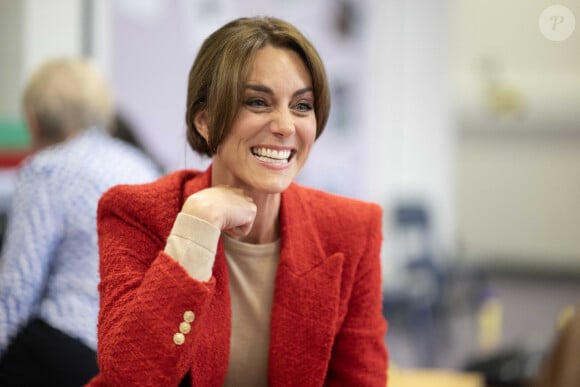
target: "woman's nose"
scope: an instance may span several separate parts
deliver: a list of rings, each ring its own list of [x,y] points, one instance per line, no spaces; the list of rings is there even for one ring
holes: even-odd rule
[[[283,136],[288,136],[294,134],[295,130],[295,126],[292,114],[290,111],[277,111],[272,120],[270,124],[271,130],[274,134],[277,134]]]

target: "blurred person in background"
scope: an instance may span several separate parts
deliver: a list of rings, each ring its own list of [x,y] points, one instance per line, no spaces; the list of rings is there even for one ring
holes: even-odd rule
[[[90,63],[82,59],[60,58],[46,61],[31,75],[23,92],[22,106],[32,138],[33,153],[20,165],[0,259],[0,386],[52,385],[65,386],[81,386],[98,372],[96,360],[96,328],[99,302],[98,289],[98,253],[96,227],[96,212],[98,200],[105,190],[120,183],[143,183],[160,177],[157,166],[138,149],[110,135],[107,130],[113,117],[113,99],[106,81]]]
[[[190,70],[186,118],[188,140],[193,150],[213,160],[206,171],[178,170],[150,184],[114,187],[99,201],[98,220],[101,277],[98,340],[99,375],[91,381],[90,386],[252,386],[285,385],[308,386],[386,386],[387,354],[384,338],[386,323],[382,315],[380,253],[382,238],[382,209],[377,205],[304,187],[293,182],[308,158],[315,141],[326,126],[330,108],[330,93],[324,65],[315,48],[295,27],[277,18],[240,18],[221,27],[205,40]]]
[[[166,174],[166,169],[163,165],[147,148],[141,140],[138,135],[132,122],[123,114],[117,111],[114,115],[113,121],[110,127],[110,131],[114,138],[118,138],[136,147],[142,151],[155,163],[160,174]]]

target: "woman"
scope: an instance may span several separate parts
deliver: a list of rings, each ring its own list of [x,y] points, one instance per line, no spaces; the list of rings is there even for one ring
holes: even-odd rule
[[[30,77],[24,90],[22,104],[30,131],[34,152],[19,168],[0,261],[0,386],[56,385],[61,386],[80,386],[98,373],[96,357],[99,296],[97,287],[99,279],[96,213],[98,200],[107,189],[119,183],[141,183],[157,179],[160,175],[152,161],[132,146],[111,137],[105,129],[111,121],[113,110],[112,94],[105,80],[93,66],[83,59],[55,58],[42,63]]]
[[[175,172],[149,185],[115,187],[101,198],[98,215],[101,261],[101,307],[99,319],[99,363],[101,372],[92,385],[210,386],[323,385],[385,386],[387,359],[384,337],[386,325],[381,312],[380,253],[381,207],[301,187],[293,182],[326,124],[330,106],[329,89],[323,65],[315,49],[296,28],[276,18],[243,18],[228,23],[206,39],[192,67],[189,78],[186,117],[189,143],[196,152],[212,157],[212,165],[204,172],[187,170]]]

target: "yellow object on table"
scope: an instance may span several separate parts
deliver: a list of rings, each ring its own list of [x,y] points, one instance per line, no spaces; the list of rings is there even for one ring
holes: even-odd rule
[[[388,377],[388,387],[484,387],[485,385],[483,376],[476,373],[468,373],[439,369],[390,369]]]

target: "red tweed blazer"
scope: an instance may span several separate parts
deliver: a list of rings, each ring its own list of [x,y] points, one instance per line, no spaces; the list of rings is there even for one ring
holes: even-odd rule
[[[194,192],[210,186],[211,168],[204,172],[178,171],[150,184],[114,187],[100,199],[98,214],[101,282],[99,286],[101,301],[98,328],[98,359],[101,372],[90,382],[89,386],[177,386],[188,373],[190,386],[222,386],[227,372],[231,315],[227,267],[223,246],[220,239],[212,278],[207,284],[192,279],[185,270],[163,251],[175,218],[186,198]],[[281,249],[272,310],[268,377],[270,386],[386,386],[387,352],[384,342],[386,323],[381,312],[381,282],[380,257],[382,214],[380,206],[337,196],[292,184],[281,196]],[[177,346],[173,340],[186,311],[194,311],[195,318],[183,344]]]

